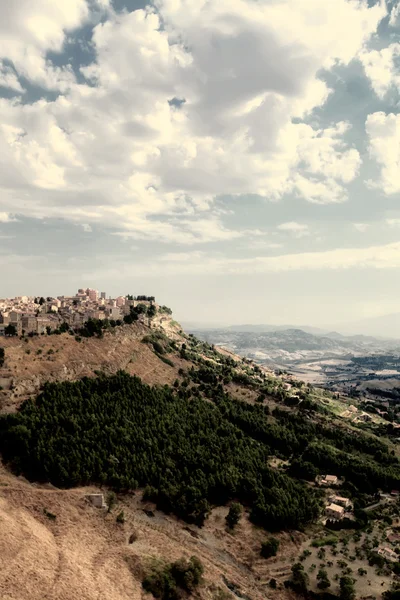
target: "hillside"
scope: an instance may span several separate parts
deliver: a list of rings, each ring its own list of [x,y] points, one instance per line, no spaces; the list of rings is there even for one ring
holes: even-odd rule
[[[115,328],[105,332],[102,338],[95,337],[83,338],[78,342],[69,334],[18,338],[12,337],[0,338],[0,346],[4,348],[6,358],[4,366],[0,368],[0,411],[7,412],[17,406],[24,400],[37,394],[43,384],[47,381],[74,381],[85,376],[92,377],[99,371],[110,374],[123,370],[133,375],[137,375],[145,382],[153,384],[171,384],[178,375],[178,371],[182,364],[181,358],[177,357],[173,368],[159,359],[149,345],[142,343],[143,337],[152,331],[143,321],[136,323]],[[163,318],[164,331],[173,339],[181,339],[178,328],[172,320]],[[155,320],[153,327],[160,325],[160,321]]]
[[[259,546],[264,536],[261,531],[256,532],[245,520],[240,524],[235,536],[225,532],[224,519],[227,509],[215,509],[204,528],[188,527],[154,508],[151,503],[141,503],[141,493],[134,496],[122,496],[111,514],[92,507],[86,499],[87,494],[98,491],[93,487],[79,487],[72,490],[59,490],[45,486],[35,486],[0,470],[0,597],[4,600],[77,600],[97,600],[102,597],[112,600],[139,600],[143,594],[141,583],[143,571],[150,560],[155,557],[176,560],[183,556],[197,555],[205,567],[206,581],[200,592],[200,597],[206,599],[232,597],[226,584],[236,585],[239,592],[255,600],[266,598],[264,591],[270,577],[287,573],[288,569],[279,557],[268,564],[259,555]],[[295,559],[303,539],[299,533],[293,543],[287,533],[280,538],[289,558]],[[125,524],[116,524],[116,514],[124,510]],[[54,520],[48,518],[43,511],[55,515]],[[133,532],[136,539],[132,544],[128,541]],[[155,516],[148,516],[143,509],[150,511]]]
[[[400,470],[396,434],[383,419],[350,421],[342,413],[358,414],[358,402],[326,392],[286,376],[277,376],[255,364],[184,333],[171,318],[155,316],[150,325],[140,321],[101,332],[100,336],[78,339],[69,334],[1,339],[6,358],[0,373],[3,382],[0,448],[6,468],[0,472],[0,549],[0,598],[94,599],[102,595],[113,600],[144,597],[141,581],[155,559],[169,562],[194,555],[202,561],[205,579],[193,595],[213,600],[297,597],[287,582],[299,591],[303,584],[318,592],[314,560],[325,566],[333,593],[338,593],[339,579],[351,567],[323,558],[325,541],[333,538],[324,514],[328,503],[336,491],[319,483],[327,472],[339,478],[342,494],[354,508],[334,533],[335,552],[348,556],[349,535],[354,539],[357,567],[369,575],[356,577],[357,598],[372,592],[378,597],[395,581],[397,564],[384,561],[377,572],[370,543],[371,535],[385,543],[389,520],[394,528],[400,514],[398,502],[386,500],[390,491],[400,489]],[[92,507],[85,495],[101,490],[106,497],[111,489],[117,494],[117,503],[110,512]],[[225,520],[233,501],[243,505],[235,530],[227,530]],[[272,537],[278,541],[278,553],[267,558],[261,557],[261,544]],[[34,570],[39,594],[34,597],[29,586]],[[301,566],[292,574],[291,567],[296,563]]]

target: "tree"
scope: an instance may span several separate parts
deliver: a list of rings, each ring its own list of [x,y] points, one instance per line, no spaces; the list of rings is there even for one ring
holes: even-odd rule
[[[226,517],[226,523],[228,528],[233,530],[239,521],[242,511],[242,507],[241,503],[233,502]]]
[[[356,596],[354,586],[354,582],[352,578],[346,576],[340,578],[340,600],[355,600]]]
[[[42,296],[39,300],[39,305],[43,305],[45,302],[45,300]]]
[[[318,570],[317,578],[318,582],[317,587],[322,590],[325,590],[330,587],[331,584],[328,577],[327,571],[323,569]]]
[[[277,580],[275,578],[271,578],[269,582],[269,587],[270,585],[271,589],[276,589],[277,587]]]
[[[300,563],[296,563],[291,568],[292,572],[292,576],[291,583],[293,589],[297,592],[303,594],[307,594],[307,589],[309,582],[309,576],[305,573],[303,565]]]
[[[263,558],[269,558],[276,555],[279,547],[279,541],[275,538],[272,537],[267,540],[261,543],[261,551],[260,553]]]
[[[141,314],[146,314],[148,309],[147,310],[147,306],[144,304],[140,303],[135,307],[135,311],[138,315]]]
[[[400,600],[400,588],[398,583],[393,583],[391,589],[383,593],[382,598],[385,600]]]
[[[147,316],[150,318],[152,318],[156,315],[157,311],[156,306],[153,304],[148,308],[147,312]]]
[[[107,494],[106,502],[108,506],[108,512],[110,513],[114,507],[117,501],[117,498],[115,492],[111,491]]]
[[[4,332],[6,337],[7,336],[11,337],[13,336],[17,336],[17,330],[15,326],[11,324],[10,324],[6,326]]]
[[[5,351],[4,349],[0,347],[0,366],[1,368],[4,364],[5,360]]]

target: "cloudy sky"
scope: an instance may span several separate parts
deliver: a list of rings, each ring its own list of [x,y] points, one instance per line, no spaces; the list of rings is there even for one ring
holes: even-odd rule
[[[71,293],[83,285],[114,293],[149,293],[172,307],[179,320],[213,323],[338,323],[400,311],[400,1],[352,0],[155,0],[148,5],[145,0],[0,0],[0,296]]]

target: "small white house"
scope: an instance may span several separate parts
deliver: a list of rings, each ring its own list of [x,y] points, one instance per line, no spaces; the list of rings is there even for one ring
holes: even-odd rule
[[[326,507],[326,514],[329,519],[340,520],[343,518],[345,510],[344,507],[338,505],[333,503],[332,503]]]

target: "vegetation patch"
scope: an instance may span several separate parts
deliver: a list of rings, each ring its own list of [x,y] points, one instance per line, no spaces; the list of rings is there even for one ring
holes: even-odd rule
[[[176,600],[188,593],[193,593],[201,583],[204,570],[202,563],[196,556],[192,556],[189,560],[181,559],[173,563],[165,564],[154,561],[144,578],[142,582],[144,590],[150,593],[156,598],[163,600]]]
[[[153,486],[153,496],[159,508],[201,525],[209,513],[211,504],[223,504],[234,498],[252,507],[250,519],[268,529],[297,528],[315,519],[319,513],[319,498],[316,492],[291,478],[268,467],[269,447],[256,441],[258,414],[242,430],[233,417],[238,406],[226,397],[220,407],[195,396],[188,402],[191,390],[177,394],[167,387],[149,387],[136,378],[120,372],[114,376],[46,385],[36,402],[26,401],[18,413],[3,416],[0,420],[0,447],[4,458],[16,472],[25,474],[30,480],[49,481],[60,488],[91,483],[107,484],[115,489],[126,490],[148,485]]]

